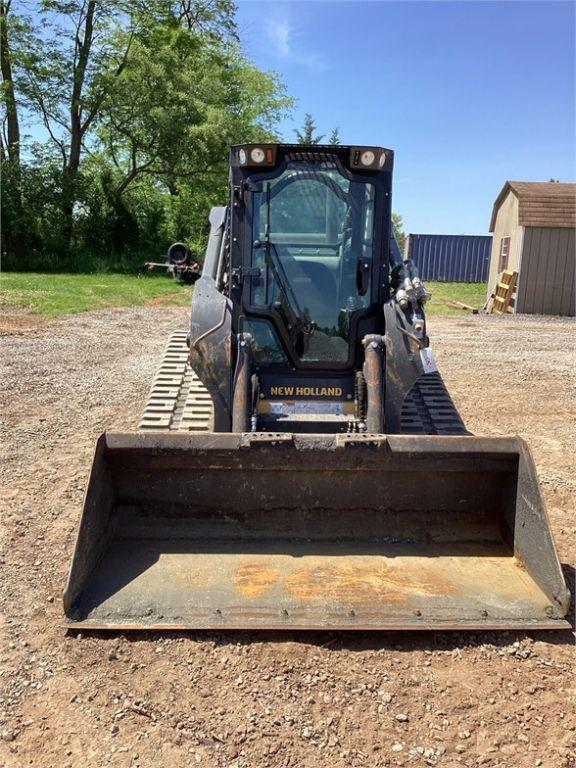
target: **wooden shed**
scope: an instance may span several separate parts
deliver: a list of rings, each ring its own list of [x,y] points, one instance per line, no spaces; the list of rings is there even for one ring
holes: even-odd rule
[[[490,227],[493,237],[488,284],[489,293],[494,287],[501,272],[506,269],[518,272],[514,312],[531,314],[575,315],[576,213],[576,183],[507,181],[494,203]]]

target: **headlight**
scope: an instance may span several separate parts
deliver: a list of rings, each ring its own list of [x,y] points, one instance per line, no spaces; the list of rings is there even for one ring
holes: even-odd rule
[[[385,164],[386,160],[386,153],[384,152],[382,152],[379,159],[378,163],[380,168],[383,168]]]
[[[261,147],[256,147],[251,150],[250,154],[251,160],[255,163],[260,164],[264,162],[266,158],[265,152]]]
[[[247,156],[246,151],[242,148],[241,148],[238,153],[239,163],[242,165],[246,165],[247,160]]]
[[[370,166],[374,163],[375,159],[375,154],[372,150],[367,150],[362,153],[361,158],[361,164],[367,167]]]

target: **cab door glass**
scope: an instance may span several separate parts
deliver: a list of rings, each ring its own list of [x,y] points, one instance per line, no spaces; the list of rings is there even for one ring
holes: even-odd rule
[[[298,357],[304,362],[345,362],[349,356],[351,317],[371,304],[372,256],[374,229],[374,187],[371,183],[350,180],[341,175],[334,163],[318,164],[289,163],[280,176],[262,183],[262,190],[254,195],[252,266],[259,270],[259,276],[251,280],[250,303],[253,307],[272,311],[286,330]]]

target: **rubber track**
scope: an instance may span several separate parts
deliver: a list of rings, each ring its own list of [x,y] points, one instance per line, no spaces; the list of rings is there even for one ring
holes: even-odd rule
[[[152,385],[147,402],[138,426],[138,431],[187,431],[198,432],[213,431],[214,411],[210,395],[196,374],[187,363],[188,353],[186,342],[186,332],[180,331],[172,333],[161,364]],[[432,373],[421,377],[407,397],[403,406],[401,420],[401,434],[451,435],[468,433],[439,373]]]
[[[438,372],[422,375],[404,401],[401,417],[401,434],[442,435],[462,435],[469,434],[445,386],[440,374]]]
[[[196,374],[188,364],[188,350],[186,342],[186,332],[178,331],[171,335],[163,357],[162,362],[153,382],[146,405],[138,425],[138,431],[189,431],[196,432],[213,431],[214,413],[212,400],[208,392]]]

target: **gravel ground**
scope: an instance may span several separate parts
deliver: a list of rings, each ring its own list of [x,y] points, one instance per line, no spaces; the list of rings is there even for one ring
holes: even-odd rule
[[[42,325],[29,318],[5,318],[2,327],[2,514],[0,521],[0,766],[196,766],[212,768],[395,766],[487,766],[564,768],[576,765],[576,727],[571,674],[574,662],[572,633],[438,633],[428,634],[240,633],[67,635],[63,629],[60,597],[71,555],[94,442],[104,428],[133,429],[169,332],[187,325],[186,309],[152,307],[89,313]],[[552,318],[477,317],[432,318],[431,333],[443,375],[470,429],[479,434],[521,434],[532,446],[562,563],[570,564],[575,542],[573,494],[575,489],[573,402],[574,322]],[[572,569],[564,565],[573,590]]]

